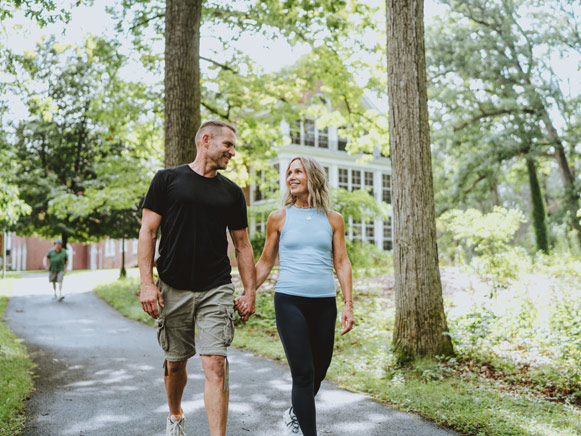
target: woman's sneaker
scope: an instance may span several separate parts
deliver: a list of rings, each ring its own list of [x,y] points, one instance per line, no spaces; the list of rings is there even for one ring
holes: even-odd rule
[[[172,415],[167,418],[166,432],[165,436],[186,436],[184,431],[185,425],[185,417],[179,416],[174,416]]]
[[[291,407],[285,411],[283,415],[283,420],[286,427],[288,436],[302,436],[303,434],[301,430],[296,416],[292,407]]]

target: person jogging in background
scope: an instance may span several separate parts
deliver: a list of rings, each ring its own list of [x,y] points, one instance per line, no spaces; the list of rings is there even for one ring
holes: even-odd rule
[[[53,299],[57,299],[57,282],[58,284],[58,301],[62,301],[64,298],[62,291],[63,281],[66,268],[68,264],[68,256],[66,250],[63,248],[61,239],[55,239],[53,248],[51,248],[43,259],[43,264],[44,268],[49,270],[49,282],[52,283],[54,292]]]
[[[138,259],[141,281],[141,301],[143,310],[156,319],[158,341],[165,354],[164,379],[169,409],[166,427],[166,436],[185,436],[185,417],[180,404],[187,381],[186,365],[189,358],[199,352],[205,377],[204,398],[210,436],[225,436],[229,397],[227,347],[232,343],[234,332],[234,310],[238,310],[244,322],[255,310],[255,273],[253,251],[249,240],[246,203],[242,189],[217,171],[225,169],[235,154],[236,129],[231,125],[218,121],[209,121],[202,124],[195,138],[198,153],[192,163],[158,171],[152,181],[143,204],[143,213],[138,245]],[[231,282],[230,260],[227,254],[228,243],[226,233],[227,228],[230,232],[244,289],[243,294],[234,301],[234,287]],[[152,272],[157,232],[161,227],[161,234],[157,267],[159,281],[154,283]]]
[[[291,407],[284,412],[283,418],[289,436],[317,436],[315,399],[332,359],[337,314],[335,285],[333,267],[336,271],[342,292],[345,306],[341,315],[342,335],[350,331],[354,324],[352,292],[352,269],[346,250],[344,221],[342,216],[329,208],[329,194],[325,172],[319,163],[312,158],[296,157],[289,164],[286,175],[287,192],[284,199],[285,208],[272,212],[268,218],[266,240],[263,252],[256,266],[257,288],[265,281],[271,271],[278,253],[280,260],[280,274],[275,287],[274,303],[277,328],[289,364],[292,377]]]

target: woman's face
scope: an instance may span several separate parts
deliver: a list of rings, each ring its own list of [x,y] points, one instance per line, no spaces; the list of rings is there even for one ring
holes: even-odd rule
[[[287,177],[286,181],[288,189],[292,196],[300,196],[308,193],[308,184],[307,175],[300,160],[296,159],[291,163],[287,172]]]

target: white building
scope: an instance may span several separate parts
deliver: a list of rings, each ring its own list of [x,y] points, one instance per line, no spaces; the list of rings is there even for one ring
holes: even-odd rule
[[[281,123],[282,132],[291,139],[291,143],[279,148],[276,160],[272,162],[273,168],[279,173],[279,192],[284,192],[286,185],[285,171],[291,159],[297,156],[306,156],[316,158],[326,170],[330,187],[335,188],[340,187],[350,191],[367,188],[378,202],[383,201],[391,205],[391,167],[389,158],[382,156],[377,148],[370,162],[358,163],[358,156],[349,154],[346,150],[347,140],[338,137],[336,128],[332,127],[317,129],[315,121],[306,119],[298,122],[292,126],[285,122]],[[359,240],[373,244],[378,248],[385,250],[391,250],[393,246],[392,219],[377,219],[366,221],[354,221],[352,217],[345,217],[347,236],[350,240]],[[259,190],[259,186],[255,184],[251,188],[250,194],[251,198],[250,204],[255,205],[263,204],[265,200],[265,194]],[[251,218],[250,227],[251,232],[265,232],[266,216],[255,218]],[[263,173],[259,170],[256,174],[258,181],[263,177]]]

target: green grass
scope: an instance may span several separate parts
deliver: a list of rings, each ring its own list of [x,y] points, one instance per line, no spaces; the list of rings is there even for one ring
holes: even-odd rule
[[[8,300],[6,296],[0,296],[0,436],[11,436],[19,434],[22,430],[25,422],[24,412],[24,402],[33,388],[32,374],[33,365],[23,344],[7,327],[1,320],[5,312]]]
[[[142,310],[138,297],[139,293],[139,279],[133,277],[117,280],[109,284],[100,285],[94,288],[94,292],[101,298],[126,317],[150,325],[154,325],[154,319]]]
[[[581,434],[581,410],[577,401],[578,386],[576,368],[565,374],[561,371],[577,358],[575,334],[579,321],[578,312],[564,311],[559,307],[576,308],[575,300],[561,302],[556,308],[550,324],[555,330],[553,336],[538,327],[535,312],[524,310],[530,306],[529,296],[514,293],[506,297],[512,299],[512,308],[503,307],[508,302],[497,298],[504,311],[488,318],[485,311],[475,312],[474,307],[467,307],[464,312],[449,315],[449,321],[457,331],[456,348],[461,352],[457,359],[417,362],[413,367],[399,368],[390,346],[394,314],[393,300],[372,281],[358,280],[356,284],[356,328],[346,336],[336,336],[335,354],[327,378],[347,389],[367,393],[377,400],[391,404],[403,410],[416,413],[468,435],[483,436],[572,436]],[[238,321],[234,345],[280,361],[285,361],[284,353],[276,332],[271,279],[257,296],[257,313],[246,324]],[[142,311],[137,297],[138,279],[118,281],[98,289],[97,293],[126,316],[150,324],[154,322]],[[551,350],[567,350],[569,354],[554,356],[548,362],[556,368],[551,372],[546,365],[523,371],[517,360],[523,358],[524,343],[522,337],[528,338],[529,358],[543,356],[546,363]],[[502,336],[505,341],[519,341],[518,354],[498,355],[495,340],[490,337]],[[557,294],[561,298],[575,298],[575,294],[563,291],[562,286]],[[560,386],[563,396],[555,396],[555,386]],[[483,315],[476,319],[470,313]],[[545,313],[541,318],[546,320],[549,315]],[[525,309],[518,308],[525,301]]]

